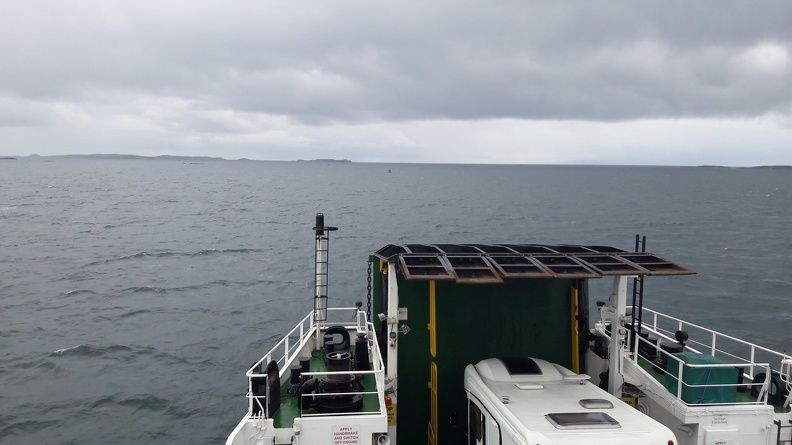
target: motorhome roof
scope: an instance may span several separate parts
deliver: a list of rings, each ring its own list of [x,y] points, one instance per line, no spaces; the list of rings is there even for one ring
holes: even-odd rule
[[[581,440],[581,433],[586,432],[586,442],[595,444],[614,443],[648,443],[651,439],[664,438],[663,443],[674,437],[672,433],[664,426],[587,381],[587,376],[578,375],[559,365],[538,359],[533,359],[541,370],[542,374],[510,374],[503,361],[496,358],[490,358],[468,367],[466,371],[466,388],[480,400],[501,400],[490,407],[496,417],[499,412],[518,423],[526,431],[540,434],[554,443],[571,443]],[[475,374],[481,378],[482,387],[476,384]],[[525,382],[533,378],[533,382]]]

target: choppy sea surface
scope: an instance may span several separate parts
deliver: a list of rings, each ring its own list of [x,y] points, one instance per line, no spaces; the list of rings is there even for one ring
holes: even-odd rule
[[[341,228],[331,236],[330,300],[350,305],[365,298],[367,255],[388,243],[562,243],[611,245],[631,250],[636,232],[648,236],[648,250],[698,271],[696,276],[646,279],[646,305],[781,351],[792,349],[792,170],[656,167],[442,165],[218,161],[192,163],[173,160],[108,160],[56,158],[55,162],[33,159],[0,161],[0,444],[199,444],[222,443],[246,410],[244,371],[312,306],[314,214],[324,212],[327,224]],[[594,283],[592,299],[601,291]]]

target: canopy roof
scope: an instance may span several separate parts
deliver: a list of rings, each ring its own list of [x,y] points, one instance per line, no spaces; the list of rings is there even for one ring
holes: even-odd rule
[[[585,279],[614,275],[688,275],[696,272],[647,252],[631,252],[607,246],[555,245],[525,244],[412,244],[394,245],[390,244],[376,251],[376,256],[387,261],[397,262],[401,271],[407,280],[452,280],[462,283],[500,282],[505,278],[514,279],[547,278]]]

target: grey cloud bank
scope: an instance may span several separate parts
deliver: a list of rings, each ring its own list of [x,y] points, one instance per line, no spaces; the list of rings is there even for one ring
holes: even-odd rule
[[[363,161],[508,163],[583,162],[689,165],[706,164],[741,165],[792,164],[792,29],[785,18],[792,17],[792,2],[670,2],[653,4],[634,2],[384,2],[350,1],[317,2],[233,1],[221,3],[176,1],[162,3],[125,1],[7,2],[0,9],[0,154],[130,153],[216,156],[259,159],[346,158]]]

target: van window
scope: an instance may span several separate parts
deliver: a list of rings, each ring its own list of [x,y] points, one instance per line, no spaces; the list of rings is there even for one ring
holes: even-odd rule
[[[469,441],[469,445],[484,445],[486,436],[485,433],[485,423],[480,409],[471,399],[469,402],[469,426],[468,430]]]

